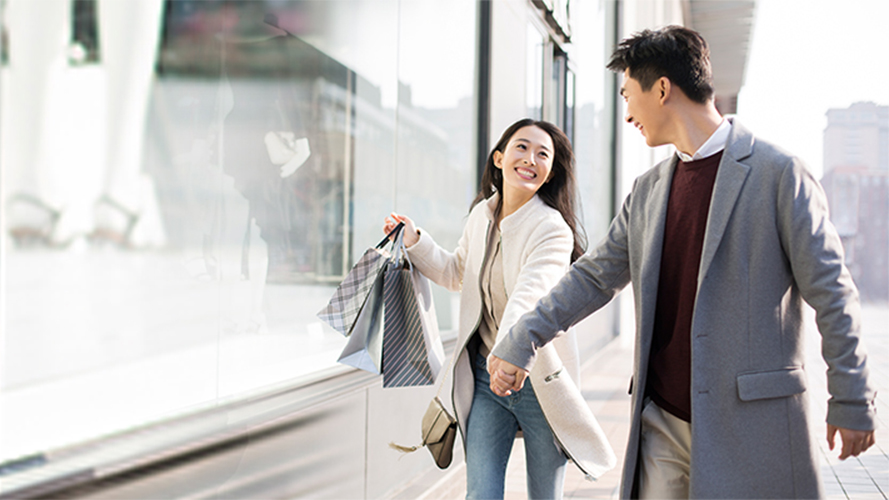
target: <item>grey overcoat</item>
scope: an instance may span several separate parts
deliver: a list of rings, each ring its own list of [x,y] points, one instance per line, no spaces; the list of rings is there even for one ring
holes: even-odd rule
[[[691,332],[691,391],[692,441],[690,495],[694,498],[815,498],[824,496],[817,465],[818,460],[807,419],[807,376],[804,370],[803,299],[814,308],[828,370],[829,400],[827,422],[842,427],[867,431],[874,428],[874,389],[869,385],[865,351],[860,343],[860,309],[857,291],[846,268],[840,239],[829,219],[824,191],[798,159],[761,140],[735,121],[716,176],[705,234]],[[603,241],[580,259],[534,310],[524,315],[492,354],[523,367],[533,366],[534,349],[606,304],[620,289],[632,282],[635,304],[636,328],[633,381],[638,389],[645,387],[653,327],[667,204],[673,172],[679,158],[672,156],[638,178]],[[621,498],[634,496],[644,390],[632,390],[632,424],[624,463]]]

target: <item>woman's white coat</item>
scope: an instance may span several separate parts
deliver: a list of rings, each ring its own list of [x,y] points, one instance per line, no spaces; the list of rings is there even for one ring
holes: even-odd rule
[[[533,309],[538,300],[549,292],[568,269],[573,248],[573,233],[559,212],[547,205],[537,195],[500,222],[503,275],[508,299],[497,336],[498,343],[522,315]],[[419,240],[407,250],[410,260],[423,275],[449,290],[461,292],[458,338],[453,371],[452,405],[463,437],[473,398],[474,380],[467,348],[468,341],[477,328],[482,315],[482,299],[479,276],[484,263],[489,226],[493,221],[497,198],[497,194],[472,208],[456,250],[451,252],[437,245],[429,234],[421,230]],[[576,338],[572,330],[561,333],[558,338],[538,351],[537,360],[529,375],[540,405],[561,448],[587,476],[594,478],[614,467],[616,460],[612,449],[578,388],[580,371]]]

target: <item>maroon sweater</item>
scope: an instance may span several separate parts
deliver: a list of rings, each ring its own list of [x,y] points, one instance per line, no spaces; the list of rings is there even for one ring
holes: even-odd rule
[[[691,328],[698,276],[711,196],[719,163],[722,156],[722,151],[706,158],[689,162],[679,161],[674,173],[667,209],[655,315],[653,339],[649,361],[646,394],[660,407],[681,419],[691,422],[690,382],[691,362]]]

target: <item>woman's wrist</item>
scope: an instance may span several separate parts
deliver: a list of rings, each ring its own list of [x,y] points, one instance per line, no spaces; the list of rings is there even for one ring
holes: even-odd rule
[[[420,231],[418,228],[415,232],[415,238],[411,241],[407,241],[411,239],[409,238],[405,238],[405,248],[410,248],[414,246],[415,244],[419,242],[420,238]]]

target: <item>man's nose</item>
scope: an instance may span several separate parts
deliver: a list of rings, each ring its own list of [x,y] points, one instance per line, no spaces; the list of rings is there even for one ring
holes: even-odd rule
[[[628,112],[625,116],[625,121],[628,123],[632,124],[633,122],[633,117]]]

